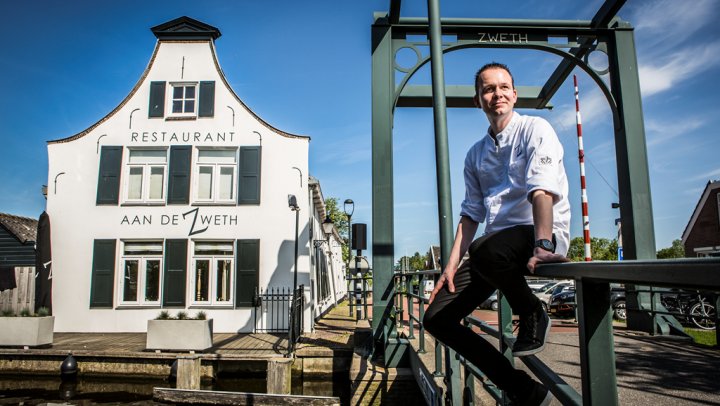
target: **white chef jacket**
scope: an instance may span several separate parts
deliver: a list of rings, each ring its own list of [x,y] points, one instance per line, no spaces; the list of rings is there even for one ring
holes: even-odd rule
[[[556,238],[556,253],[566,255],[569,245],[570,208],[568,200],[568,183],[563,164],[563,148],[550,124],[544,118],[522,115],[514,111],[510,123],[497,136],[495,141],[490,134],[490,128],[487,134],[470,149],[466,157],[464,171],[466,194],[461,206],[461,216],[467,216],[479,223],[486,222],[485,234],[517,225],[533,225],[531,198],[532,192],[539,189],[553,194],[553,232]]]

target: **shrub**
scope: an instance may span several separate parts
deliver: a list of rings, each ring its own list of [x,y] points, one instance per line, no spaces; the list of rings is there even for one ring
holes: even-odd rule
[[[156,320],[168,320],[171,318],[169,312],[165,310],[164,310],[160,312],[160,313],[156,318]]]
[[[8,309],[7,310],[3,310],[1,314],[2,317],[14,317],[16,316],[14,312],[12,310]]]
[[[177,315],[177,319],[180,320],[186,320],[188,319],[188,315],[187,312],[183,311],[178,311]]]
[[[32,313],[29,308],[23,308],[20,313],[20,317],[28,317],[32,316]]]
[[[203,311],[198,311],[195,318],[197,320],[206,320],[207,316],[205,312]]]
[[[48,308],[44,307],[40,307],[37,312],[36,315],[39,317],[45,317],[50,315],[50,312]]]

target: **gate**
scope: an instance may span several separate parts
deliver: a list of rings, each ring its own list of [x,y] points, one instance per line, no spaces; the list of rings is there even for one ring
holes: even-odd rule
[[[292,300],[292,292],[291,288],[283,287],[270,287],[264,290],[256,291],[255,306],[255,332],[262,333],[287,333],[289,330],[290,305]]]

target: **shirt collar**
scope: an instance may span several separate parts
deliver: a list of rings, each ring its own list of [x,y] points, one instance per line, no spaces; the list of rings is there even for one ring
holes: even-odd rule
[[[520,114],[513,110],[513,115],[510,122],[508,124],[501,132],[496,135],[497,143],[499,145],[503,145],[507,143],[507,141],[514,132],[514,130],[520,120]],[[489,126],[487,130],[486,136],[491,142],[496,143],[491,134],[492,128]]]

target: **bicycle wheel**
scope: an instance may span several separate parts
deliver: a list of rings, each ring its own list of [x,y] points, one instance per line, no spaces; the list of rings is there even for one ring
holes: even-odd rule
[[[690,310],[690,317],[692,321],[697,327],[701,329],[710,330],[715,329],[715,322],[716,312],[714,306],[704,302],[700,302],[693,305]]]

